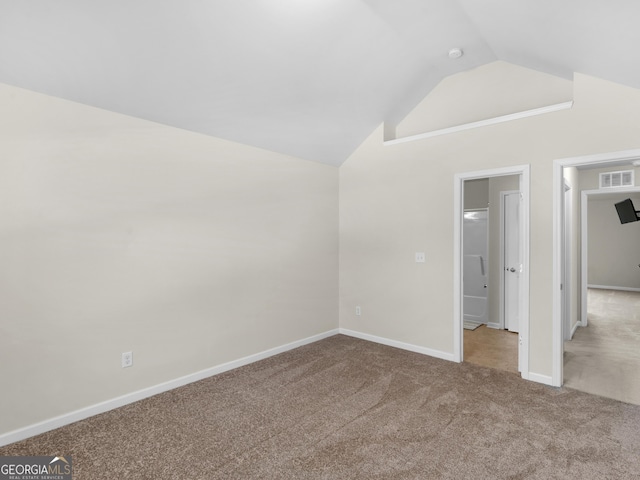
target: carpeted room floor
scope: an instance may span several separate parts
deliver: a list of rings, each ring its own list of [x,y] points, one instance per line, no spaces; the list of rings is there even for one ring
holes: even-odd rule
[[[587,297],[588,313],[588,327],[578,327],[573,338],[564,343],[564,382],[566,386],[582,391],[640,405],[640,318],[640,292],[621,291],[589,288]]]
[[[340,335],[132,404],[0,449],[0,455],[71,455],[74,467],[74,479],[389,479],[526,479],[640,479],[640,407],[567,389],[557,389],[521,380],[516,374],[468,364],[458,364]]]

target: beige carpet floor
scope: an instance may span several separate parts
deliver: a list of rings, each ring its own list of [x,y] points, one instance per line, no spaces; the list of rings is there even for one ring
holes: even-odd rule
[[[74,479],[507,479],[637,479],[640,475],[640,407],[567,389],[557,389],[525,381],[514,374],[465,363],[457,364],[339,335],[121,408],[0,449],[0,455],[71,455],[74,463]]]
[[[564,381],[566,386],[590,393],[604,396],[630,403],[640,405],[640,292],[632,292],[597,289],[588,289],[588,326],[578,328],[572,340],[565,342],[564,365]]]

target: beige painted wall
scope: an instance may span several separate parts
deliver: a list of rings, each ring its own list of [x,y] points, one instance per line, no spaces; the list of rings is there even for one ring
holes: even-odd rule
[[[0,84],[0,337],[0,434],[255,353],[338,328],[338,169],[155,124]],[[133,350],[134,367],[121,369],[121,352]]]
[[[640,289],[640,222],[621,224],[617,215],[614,204],[627,198],[631,198],[636,208],[640,209],[640,194],[619,194],[613,197],[608,195],[604,199],[595,195],[588,197],[588,265],[587,284],[592,285],[625,288]]]
[[[572,269],[572,327],[578,322],[581,317],[581,303],[580,299],[581,295],[581,230],[581,192],[584,190],[599,190],[599,174],[602,173],[623,170],[634,170],[635,187],[640,184],[640,168],[629,166],[607,166],[607,167],[580,169],[573,167],[564,169],[564,176],[568,180],[572,187],[573,215],[572,221],[573,237],[573,247],[571,259]]]
[[[489,179],[482,179],[466,180],[464,183],[464,209],[484,209],[489,207]]]
[[[640,147],[640,91],[590,77],[575,75],[574,109],[385,148],[382,125],[337,169],[119,115],[6,86],[0,86],[0,338],[0,381],[5,390],[20,394],[0,396],[0,434],[124,394],[337,327],[337,309],[341,327],[450,353],[453,349],[453,174],[519,164],[531,164],[531,372],[551,376],[552,163],[556,159]],[[452,125],[521,109],[520,96],[545,104],[558,101],[568,82],[499,62],[445,79],[407,119],[407,126],[419,132],[442,113]],[[482,85],[483,102],[460,102],[461,88]],[[120,368],[120,352],[134,350],[134,368]],[[414,263],[415,251],[428,252],[425,264]],[[504,78],[516,79],[505,95]],[[362,305],[362,316],[354,316],[354,305]]]
[[[576,73],[574,81],[574,107],[568,110],[443,136],[384,147],[382,125],[360,146],[340,169],[340,323],[343,327],[452,354],[453,350],[453,177],[457,173],[524,164],[531,164],[531,233],[530,372],[551,378],[552,369],[552,190],[554,159],[637,148],[640,144],[640,91]],[[422,103],[437,105],[428,114],[435,117],[449,105],[464,108],[457,99],[460,90],[479,81],[485,86],[481,94],[504,106],[513,96],[502,96],[503,87],[492,87],[491,78],[497,79],[520,67],[497,62],[493,64],[445,79]],[[539,74],[517,75],[524,91],[540,88],[539,98],[544,102],[545,80]],[[414,251],[427,251],[427,263],[417,265],[413,260]],[[460,118],[488,117],[483,110],[462,113]],[[416,108],[417,116],[410,119],[413,128],[421,122],[424,109]],[[363,316],[354,316],[354,305],[362,305]]]
[[[634,180],[635,186],[640,185],[640,167],[626,166],[623,167],[619,166],[610,167],[584,169],[578,170],[578,178],[581,192],[583,190],[595,190],[599,189],[599,177],[600,173],[612,172],[624,170],[630,170],[634,171]],[[608,189],[605,191],[613,191]]]
[[[638,167],[626,166],[622,167],[608,166],[607,167],[580,169],[573,167],[568,167],[564,169],[564,176],[571,186],[571,195],[573,208],[572,213],[571,225],[573,237],[572,239],[571,264],[571,310],[572,314],[571,323],[572,328],[577,324],[581,317],[581,192],[584,190],[597,190],[599,187],[599,174],[602,173],[623,170],[634,170],[635,184],[638,185],[638,175],[640,170]]]
[[[571,81],[532,70],[521,68],[513,68],[505,62],[497,61],[468,72],[474,76],[473,82],[469,82],[469,76],[465,74],[451,76],[444,81],[450,91],[455,90],[455,98],[444,95],[428,95],[396,128],[397,137],[414,135],[509,114],[564,102],[572,100],[573,90]],[[488,92],[499,92],[499,98],[495,95],[487,95]]]

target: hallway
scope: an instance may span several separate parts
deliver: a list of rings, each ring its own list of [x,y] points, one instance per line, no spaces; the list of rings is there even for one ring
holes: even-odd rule
[[[635,404],[640,404],[640,292],[588,289],[588,326],[578,328],[572,340],[565,342],[564,363],[564,385],[574,389]]]

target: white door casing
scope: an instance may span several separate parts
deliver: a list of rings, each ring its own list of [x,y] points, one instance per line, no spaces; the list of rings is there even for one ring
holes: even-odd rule
[[[573,234],[571,226],[572,224],[572,195],[571,186],[565,178],[564,183],[563,208],[563,216],[562,246],[565,259],[562,265],[562,280],[561,293],[562,297],[563,333],[564,340],[571,340],[572,336],[571,319],[572,315],[571,306],[572,285],[571,280],[572,275],[571,254]]]

